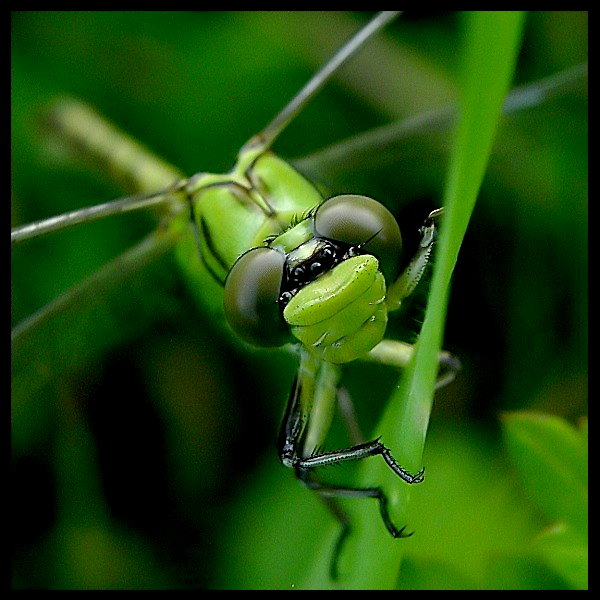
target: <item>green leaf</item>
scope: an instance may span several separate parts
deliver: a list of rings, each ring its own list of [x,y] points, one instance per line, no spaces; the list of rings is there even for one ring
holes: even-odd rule
[[[523,484],[530,498],[546,514],[553,519],[567,522],[582,531],[587,530],[587,442],[585,436],[574,427],[560,417],[526,412],[506,413],[502,418],[503,430],[507,449],[523,479]]]
[[[538,552],[543,560],[553,571],[559,575],[574,589],[588,589],[588,567],[587,536],[563,524],[558,524],[542,533],[536,540],[534,550]]]
[[[428,590],[458,590],[475,589],[474,583],[467,577],[453,564],[433,559],[420,559],[408,556],[404,562],[397,583],[397,589]]]

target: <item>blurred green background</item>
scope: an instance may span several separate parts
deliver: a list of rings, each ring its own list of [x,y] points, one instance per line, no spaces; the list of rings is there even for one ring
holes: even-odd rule
[[[12,351],[12,580],[14,588],[299,588],[331,518],[319,502],[278,463],[274,442],[295,369],[294,361],[275,352],[246,352],[196,307],[170,255],[107,294],[73,308]],[[500,414],[528,410],[560,417],[577,427],[587,412],[587,78],[561,94],[503,119],[477,207],[456,267],[444,346],[460,358],[464,367],[455,383],[437,393],[425,454],[426,482],[412,493],[410,528],[417,532],[410,540],[397,585],[404,588],[564,588],[581,586],[533,548],[541,533],[556,523],[556,515],[538,502],[501,431]],[[229,170],[241,145],[272,118],[319,66],[371,13],[221,12],[13,12],[12,21],[12,226],[118,197],[124,192],[87,165],[67,160],[45,143],[39,124],[48,102],[65,95],[81,98],[186,173]],[[457,101],[456,63],[462,32],[457,13],[408,11],[347,66],[278,140],[275,149],[286,158],[300,157],[347,136]],[[393,147],[344,164],[314,166],[312,175],[333,193],[365,193],[386,203],[398,217],[407,247],[415,243],[421,220],[440,203],[452,136],[450,128],[416,132]],[[154,225],[148,216],[135,214],[96,223],[20,245],[12,251],[12,316],[15,324],[142,237]],[[587,12],[551,11],[529,13],[514,85],[527,83],[587,61]],[[365,431],[369,435],[398,376],[374,365],[350,365],[344,374]],[[425,281],[389,327],[393,336],[414,340],[427,298]],[[336,425],[331,447],[348,443]]]

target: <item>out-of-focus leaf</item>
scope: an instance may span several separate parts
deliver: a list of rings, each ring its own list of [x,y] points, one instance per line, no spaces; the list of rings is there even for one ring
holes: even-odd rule
[[[435,423],[430,432],[424,458],[427,475],[425,482],[414,489],[408,518],[404,523],[415,534],[408,539],[392,540],[382,524],[377,523],[379,536],[393,544],[406,547],[406,555],[393,586],[402,589],[488,589],[524,585],[529,589],[547,587],[548,569],[539,561],[538,567],[528,567],[529,555],[519,558],[522,550],[542,526],[539,517],[528,503],[524,503],[515,477],[508,461],[499,455],[499,441],[487,431]],[[228,507],[224,521],[232,533],[223,539],[236,541],[220,548],[217,555],[222,575],[217,587],[289,589],[300,586],[314,549],[322,547],[319,539],[326,527],[331,530],[333,542],[320,555],[323,569],[328,570],[339,526],[314,494],[304,488],[286,471],[273,465],[275,459],[269,455],[260,473],[251,481],[242,483],[245,496]],[[360,526],[361,503],[353,498],[343,503],[353,526]],[[508,563],[521,565],[519,570],[496,569],[500,555]],[[371,518],[379,516],[377,504],[367,499],[365,504]],[[323,470],[330,478],[334,473]]]
[[[474,589],[474,582],[471,580],[453,564],[433,559],[416,559],[413,557],[407,557],[403,562],[397,583],[397,589],[444,590],[459,590]]]
[[[51,540],[49,550],[53,556],[55,572],[53,580],[55,588],[66,589],[153,589],[170,587],[168,581],[151,555],[143,541],[136,538],[132,533],[94,524],[84,525],[65,522],[57,527]]]
[[[516,466],[523,478],[523,483],[531,499],[551,518],[571,524],[580,530],[587,530],[587,444],[585,438],[571,425],[561,418],[555,416],[524,412],[506,413],[502,420],[506,446]]]
[[[556,590],[569,589],[570,587],[553,569],[548,566],[541,556],[530,549],[507,554],[501,553],[490,556],[486,578],[482,589],[491,590],[532,590],[547,589]]]
[[[563,524],[559,524],[545,531],[536,539],[535,550],[540,554],[543,561],[551,567],[553,571],[559,575],[574,589],[587,589],[588,581],[587,536],[576,530]]]
[[[308,564],[320,542],[321,532],[329,527],[337,527],[333,519],[314,493],[306,489],[285,469],[278,465],[273,455],[268,455],[255,472],[253,477],[238,484],[245,492],[227,506],[223,523],[226,533],[222,538],[223,542],[215,551],[219,575],[213,585],[220,589],[271,589],[286,590],[299,588]],[[328,567],[333,548],[328,548],[321,558]]]
[[[449,572],[447,581],[439,580],[434,589],[452,589],[458,573],[471,585],[462,589],[489,589],[519,585],[519,576],[508,571],[496,574],[495,569],[500,556],[507,562],[519,562],[517,557],[528,542],[541,528],[539,517],[529,504],[523,502],[517,479],[508,460],[498,456],[499,440],[488,431],[456,425],[432,423],[424,456],[426,480],[412,491],[410,510],[406,525],[416,533],[408,540],[393,540],[406,546],[406,558],[412,565],[443,564]],[[414,566],[406,572],[404,560],[400,568],[398,581],[415,589],[433,589],[419,586],[433,584],[432,575],[419,574],[413,582]],[[543,577],[537,575],[527,584],[531,587],[544,587]]]

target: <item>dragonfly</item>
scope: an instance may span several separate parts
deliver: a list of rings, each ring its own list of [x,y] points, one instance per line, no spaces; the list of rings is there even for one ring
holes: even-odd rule
[[[350,401],[341,383],[342,367],[357,360],[402,367],[409,363],[414,346],[386,337],[388,318],[417,287],[430,261],[443,208],[426,214],[418,233],[418,247],[402,269],[403,241],[399,223],[382,203],[365,195],[348,193],[330,197],[270,149],[275,140],[346,62],[399,13],[383,10],[351,37],[321,68],[269,124],[242,147],[233,170],[224,174],[200,173],[187,178],[109,124],[81,102],[68,100],[59,102],[48,117],[52,127],[77,144],[82,151],[103,161],[109,169],[141,193],[14,228],[10,235],[13,244],[92,221],[134,211],[158,210],[160,224],[147,238],[87,280],[18,324],[11,333],[15,343],[68,307],[86,286],[90,289],[123,271],[134,270],[166,250],[174,248],[183,271],[207,304],[220,304],[229,330],[251,347],[283,347],[298,357],[298,370],[287,402],[277,444],[279,459],[304,485],[318,495],[341,525],[331,564],[331,576],[337,578],[337,557],[352,527],[338,500],[368,497],[377,502],[384,526],[394,539],[412,535],[405,525],[394,524],[388,509],[388,500],[381,487],[356,487],[329,484],[318,476],[318,468],[378,456],[405,485],[423,482],[424,470],[412,473],[402,466],[402,457],[394,457],[382,439],[360,440],[345,449],[323,450],[336,408]],[[438,387],[450,382],[461,365],[453,355],[441,352]],[[343,412],[352,430],[357,430],[352,408]],[[208,289],[219,289],[218,302]]]

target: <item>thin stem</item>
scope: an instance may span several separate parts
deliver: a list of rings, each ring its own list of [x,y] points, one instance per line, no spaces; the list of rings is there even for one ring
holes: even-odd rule
[[[343,45],[313,76],[297,94],[261,132],[250,139],[240,152],[242,153],[250,148],[259,146],[265,149],[271,147],[277,137],[285,128],[303,109],[310,100],[320,91],[333,75],[337,71],[373,36],[377,33],[387,24],[401,14],[402,11],[381,11]]]

